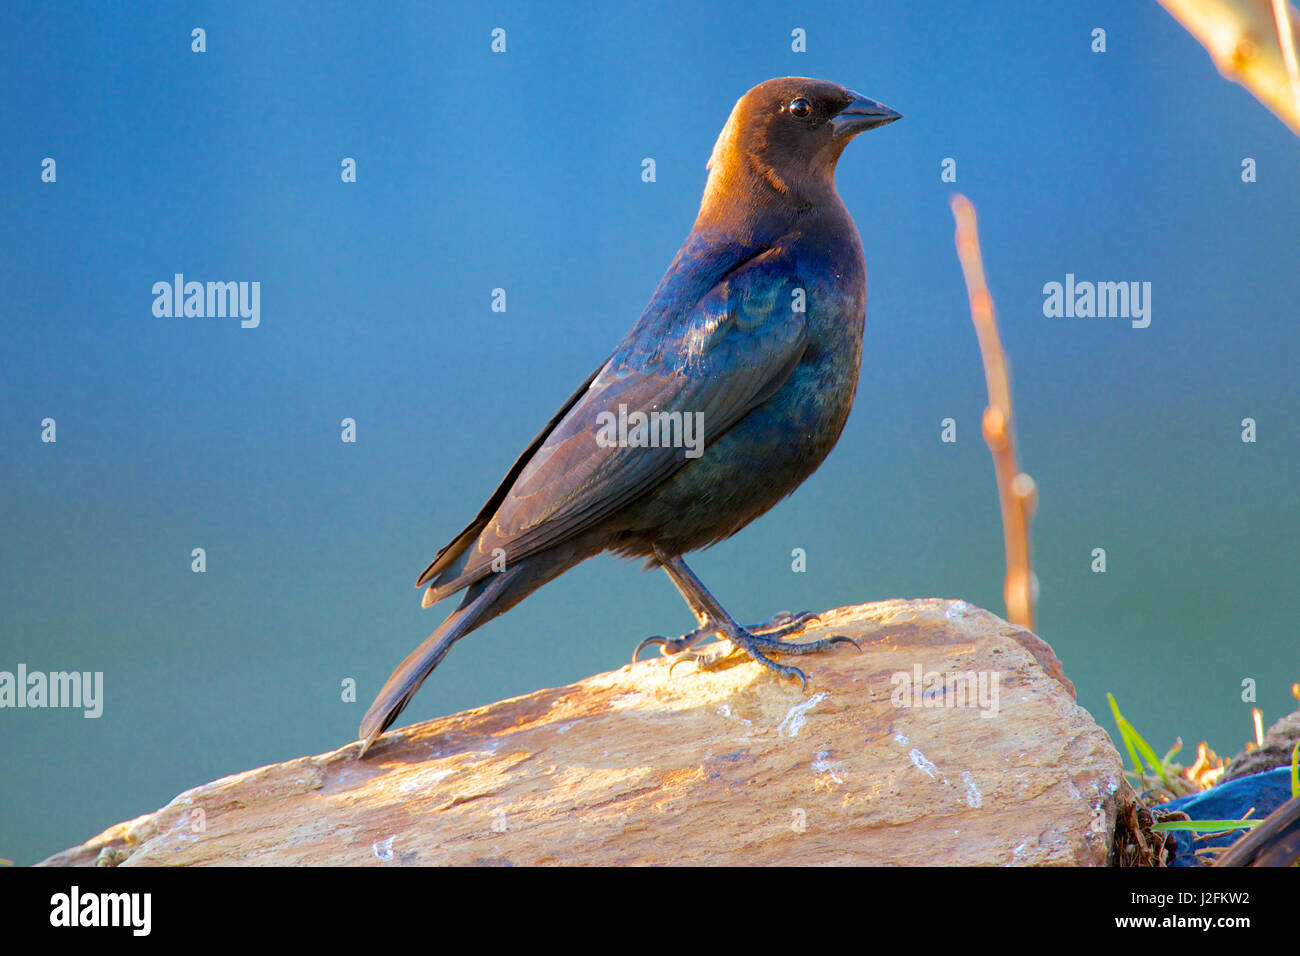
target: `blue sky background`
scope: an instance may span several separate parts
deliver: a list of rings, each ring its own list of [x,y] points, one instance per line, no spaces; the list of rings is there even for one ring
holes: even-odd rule
[[[868,270],[867,343],[856,409],[835,453],[791,500],[691,564],[739,620],[895,597],[961,597],[1001,613],[1002,541],[991,462],[978,430],[986,389],[953,245],[949,197],[958,188],[978,205],[986,264],[1013,370],[1022,462],[1041,488],[1033,545],[1042,590],[1039,627],[1103,727],[1109,690],[1156,748],[1202,740],[1231,755],[1251,732],[1240,681],[1253,677],[1268,721],[1295,705],[1286,688],[1300,676],[1295,634],[1300,418],[1296,395],[1300,142],[1242,89],[1221,79],[1204,52],[1155,2],[1039,3],[451,4],[6,4],[0,18],[3,369],[0,385],[0,670],[103,670],[106,713],[0,710],[0,855],[28,864],[223,774],[346,744],[379,684],[444,614],[421,610],[413,580],[436,551],[471,518],[527,441],[637,318],[697,212],[709,151],[735,99],[758,81],[790,73],[833,79],[900,110],[905,120],[857,139],[839,164],[838,187],[861,232]],[[458,646],[402,717],[410,722],[621,666],[641,636],[686,631],[693,621],[666,577],[604,556],[579,567]],[[234,319],[154,318],[151,286],[179,271],[194,279],[261,281],[261,327],[247,331]],[[1082,279],[1152,282],[1152,322],[1043,318],[1042,286],[1070,272]],[[939,442],[942,418],[958,420],[957,444]],[[355,446],[338,439],[344,416],[359,422]],[[791,573],[791,548],[807,549],[808,573]],[[43,418],[58,420],[57,445],[39,441]],[[507,53],[490,53],[490,30],[507,29]],[[340,182],[342,157],[357,159],[358,182]],[[1108,573],[1089,571],[1094,547],[1107,548]],[[1259,421],[1256,445],[1239,440],[1245,416]],[[957,159],[958,183],[939,181],[944,157]],[[1092,28],[1107,29],[1107,53],[1090,52]],[[190,572],[193,547],[207,549],[207,573]],[[490,311],[492,288],[507,289],[508,312]],[[808,53],[790,51],[793,28],[807,29]],[[190,52],[194,26],[207,30],[207,53]],[[1242,157],[1256,159],[1258,182],[1241,182]],[[39,180],[45,156],[57,159],[57,183]],[[339,701],[346,677],[358,680],[357,703]],[[657,183],[640,180],[645,156],[657,160]]]

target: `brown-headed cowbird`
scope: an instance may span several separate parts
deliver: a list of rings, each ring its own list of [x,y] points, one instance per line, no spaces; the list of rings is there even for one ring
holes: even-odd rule
[[[648,638],[665,652],[682,651],[708,636],[721,636],[773,671],[804,681],[804,673],[767,655],[821,651],[848,638],[838,637],[800,644],[783,640],[807,627],[808,614],[747,628],[735,622],[688,568],[680,555],[728,538],[789,494],[817,468],[841,435],[858,384],[864,323],[865,273],[860,237],[834,186],[834,168],[844,148],[856,134],[898,120],[899,113],[831,82],[790,76],[761,83],[739,99],[714,146],[699,217],[636,325],[539,432],[474,520],[441,551],[418,578],[426,606],[465,590],[462,601],[433,634],[404,660],[379,693],[361,723],[362,754],[390,724],[455,642],[581,561],[606,550],[664,567],[701,624],[681,639]]]

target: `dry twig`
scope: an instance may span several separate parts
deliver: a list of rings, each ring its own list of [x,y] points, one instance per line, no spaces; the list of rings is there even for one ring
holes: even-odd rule
[[[1300,136],[1300,68],[1297,64],[1297,47],[1300,43],[1296,33],[1300,17],[1285,0],[1159,0],[1162,6],[1184,26],[1206,49],[1222,74],[1244,86],[1295,133]]]
[[[983,433],[992,453],[1001,504],[1007,565],[1003,595],[1010,622],[1032,630],[1037,587],[1030,561],[1029,527],[1037,502],[1036,485],[1031,477],[1019,471],[1016,456],[1008,369],[997,326],[991,296],[986,284],[978,238],[975,209],[967,198],[959,194],[952,199],[951,205],[956,222],[956,246],[966,283],[972,316],[983,357],[989,400],[983,419]]]

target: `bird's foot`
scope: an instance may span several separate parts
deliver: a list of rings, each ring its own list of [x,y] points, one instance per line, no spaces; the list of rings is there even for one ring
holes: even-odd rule
[[[802,632],[818,616],[809,612],[797,615],[782,612],[761,624],[747,628],[728,618],[720,622],[705,622],[697,629],[676,639],[654,636],[641,641],[634,653],[633,663],[643,648],[657,645],[665,656],[684,652],[712,634],[727,639],[734,649],[718,658],[689,654],[675,662],[670,669],[685,660],[693,661],[703,670],[713,669],[722,659],[742,650],[752,659],[785,678],[799,680],[802,688],[806,690],[807,675],[797,667],[776,663],[767,654],[799,655],[824,652],[840,644],[849,644],[860,650],[860,646],[852,638],[837,635],[815,641],[799,643],[786,641],[781,638]]]
[[[827,638],[806,642],[789,642],[773,639],[767,635],[755,636],[755,643],[763,650],[779,654],[797,655],[819,653],[829,650],[836,646],[848,644],[861,652],[861,647],[856,640],[844,635],[834,635]]]
[[[788,611],[782,611],[765,621],[741,628],[750,634],[771,641],[775,641],[802,633],[809,626],[819,620],[819,615],[813,612],[792,613]],[[650,646],[658,646],[663,656],[677,654],[694,646],[706,638],[716,635],[725,636],[724,632],[706,622],[695,630],[672,640],[663,636],[649,637],[640,642],[634,652],[633,663],[637,660],[641,651]],[[814,642],[819,650],[824,642]],[[794,651],[793,653],[809,653],[812,651]]]
[[[793,614],[788,611],[781,611],[770,618],[758,624],[744,628],[752,634],[777,639],[793,636],[803,632],[811,625],[820,620],[820,615],[813,612],[802,612],[798,614]]]

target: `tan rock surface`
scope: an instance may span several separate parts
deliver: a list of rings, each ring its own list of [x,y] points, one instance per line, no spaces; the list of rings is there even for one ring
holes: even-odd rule
[[[707,671],[661,658],[410,727],[382,739],[363,762],[353,759],[358,745],[241,773],[186,791],[157,812],[129,821],[46,861],[48,865],[465,864],[1104,864],[1109,848],[1122,767],[1110,740],[1081,707],[1050,648],[1037,637],[963,601],[886,601],[828,612],[807,638],[842,632],[863,646],[797,659],[810,676],[807,694],[738,655]],[[997,672],[997,695],[970,706],[894,706],[896,672],[914,675],[916,666],[948,676]],[[958,689],[950,686],[928,701],[953,703]]]

